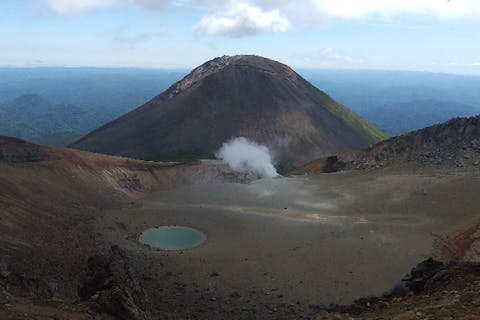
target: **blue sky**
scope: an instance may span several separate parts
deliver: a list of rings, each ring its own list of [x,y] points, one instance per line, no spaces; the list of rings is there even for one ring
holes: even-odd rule
[[[480,74],[480,1],[476,0],[283,0],[247,0],[243,1],[213,0],[11,0],[0,2],[0,66],[40,66],[45,65],[168,68],[191,68],[217,56],[240,54],[257,54],[281,61],[297,68],[398,69]]]

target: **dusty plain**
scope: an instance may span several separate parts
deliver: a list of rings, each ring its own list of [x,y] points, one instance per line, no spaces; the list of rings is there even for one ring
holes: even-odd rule
[[[364,296],[379,295],[390,290],[403,275],[420,261],[430,257],[442,259],[449,255],[449,241],[457,233],[477,223],[480,201],[476,192],[480,187],[480,171],[455,169],[447,171],[433,168],[420,171],[397,169],[356,171],[260,180],[248,184],[228,183],[206,183],[155,192],[128,208],[108,210],[94,225],[107,242],[117,245],[135,254],[141,262],[144,273],[153,278],[168,274],[181,284],[184,295],[171,292],[163,296],[168,304],[190,305],[192,299],[207,293],[211,302],[236,300],[248,311],[262,305],[271,306],[270,310],[278,310],[282,304],[293,305],[305,311],[305,317],[317,306],[333,303],[345,304]],[[138,235],[145,229],[163,225],[183,225],[199,229],[207,235],[207,240],[201,247],[177,252],[156,250],[137,242]],[[197,307],[201,310],[205,306],[200,302]]]

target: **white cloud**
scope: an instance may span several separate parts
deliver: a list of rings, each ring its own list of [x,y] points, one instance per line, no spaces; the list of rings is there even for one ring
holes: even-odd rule
[[[114,43],[133,49],[137,48],[139,45],[144,44],[152,40],[165,34],[169,29],[165,26],[161,25],[151,30],[137,30],[133,29],[128,25],[122,25],[117,28],[115,35],[113,39]]]
[[[472,0],[380,0],[337,0],[333,1],[327,0],[313,0],[313,4],[318,11],[331,16],[345,18],[363,18],[372,15],[376,15],[386,17],[391,17],[400,14],[412,14],[433,15],[443,17],[448,17],[463,16],[471,13],[474,8],[478,14],[478,3],[476,6]]]
[[[75,14],[80,13],[91,10],[111,6],[116,4],[121,1],[113,0],[47,0],[47,3],[52,10],[57,13],[62,15],[71,14]]]
[[[212,15],[204,16],[194,28],[196,32],[204,33],[212,35],[227,35],[237,37],[256,34],[263,32],[281,32],[285,31],[289,28],[290,24],[287,18],[282,15],[279,11],[275,9],[264,12],[261,8],[253,6],[244,2],[233,4],[228,10]]]
[[[67,15],[78,14],[97,9],[125,6],[135,6],[142,7],[149,10],[158,10],[163,8],[170,3],[175,3],[175,1],[165,0],[45,0],[50,9],[61,15]]]
[[[93,10],[112,7],[129,7],[134,6],[150,10],[159,10],[169,6],[174,6],[182,8],[193,8],[207,13],[196,26],[196,30],[214,34],[226,34],[236,36],[248,35],[266,31],[284,31],[289,28],[290,22],[301,23],[315,23],[322,22],[329,18],[350,19],[364,19],[374,17],[393,18],[399,16],[410,15],[427,16],[441,18],[455,18],[480,17],[480,1],[476,0],[301,0],[245,0],[241,1],[229,0],[42,0],[55,12],[62,15],[77,14]]]
[[[312,53],[292,56],[292,63],[297,66],[301,67],[305,66],[314,67],[321,67],[325,68],[332,67],[357,67],[363,65],[365,62],[365,60],[361,58],[353,57],[347,54],[343,54],[338,52],[332,48],[329,47]]]

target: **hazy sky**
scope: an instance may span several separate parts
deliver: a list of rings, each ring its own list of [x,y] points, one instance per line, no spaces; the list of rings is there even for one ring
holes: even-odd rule
[[[190,68],[216,56],[240,54],[257,54],[278,60],[298,68],[361,68],[398,69],[480,73],[480,0],[247,0],[243,1],[213,0],[1,0],[0,5],[0,66],[49,65],[90,66],[124,66],[166,68]]]

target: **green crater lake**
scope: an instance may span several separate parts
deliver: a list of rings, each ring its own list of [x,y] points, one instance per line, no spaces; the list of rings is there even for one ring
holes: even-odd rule
[[[160,227],[145,230],[139,237],[139,241],[154,248],[165,250],[181,250],[195,247],[203,243],[206,239],[205,234],[196,229],[180,226],[164,226]]]

